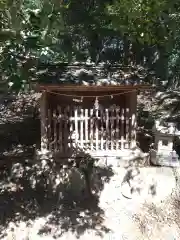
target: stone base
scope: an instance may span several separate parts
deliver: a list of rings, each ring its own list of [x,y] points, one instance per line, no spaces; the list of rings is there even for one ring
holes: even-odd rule
[[[105,167],[109,166],[118,167],[141,166],[145,166],[149,165],[149,155],[148,153],[144,153],[137,147],[133,149],[126,149],[117,151],[113,151],[105,152],[106,153],[101,152],[101,154],[98,152],[89,153],[92,157],[93,158],[98,160],[94,163],[99,166],[105,166]],[[60,156],[62,155],[57,152],[58,153],[53,153],[50,151],[46,150],[42,151],[36,151],[36,158],[39,159],[53,159],[53,161],[64,163],[69,159],[71,159],[67,156],[68,157]]]
[[[111,166],[116,167],[121,167],[138,166],[142,166],[149,165],[149,154],[145,153],[143,153],[140,149],[136,148],[134,149],[129,149],[122,151],[118,152],[117,154],[113,156],[110,156],[96,157],[100,160],[96,163],[99,165]]]
[[[155,150],[151,150],[150,155],[150,160],[152,164],[159,166],[176,167],[180,167],[180,160],[176,154],[172,155],[172,152],[166,151],[162,152],[158,152]]]

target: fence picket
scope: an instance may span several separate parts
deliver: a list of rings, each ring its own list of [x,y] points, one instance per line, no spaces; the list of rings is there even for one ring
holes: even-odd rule
[[[61,108],[58,104],[57,108],[58,110],[58,117],[59,127],[59,131],[58,136],[59,134],[59,141],[58,139],[59,145],[59,150],[62,151],[62,129],[63,131],[62,126],[62,115]]]
[[[87,145],[88,141],[88,109],[85,109],[85,137],[86,145]],[[86,147],[87,147],[87,146],[86,146]]]
[[[54,136],[54,145],[53,143],[54,147],[54,150],[57,151],[58,150],[58,146],[57,143],[58,145],[57,140],[57,114],[56,109],[54,109],[53,114],[53,120],[54,130],[53,128]]]
[[[63,119],[64,125],[63,134],[64,132],[63,136],[64,135],[63,141],[64,145],[64,150],[67,151],[68,149],[68,106],[64,108]]]
[[[80,112],[80,134],[79,132],[80,136],[80,145],[82,149],[84,147],[84,143],[83,142],[84,138],[83,123],[83,119],[84,115],[83,117],[84,113],[84,111],[81,107]]]
[[[47,121],[48,135],[47,133],[48,137],[48,144],[50,151],[51,149],[51,144],[50,144],[52,140],[52,130],[51,132],[52,128],[52,123],[51,122],[52,120],[51,109],[48,109],[48,117]]]
[[[132,116],[132,124],[131,122],[132,128],[132,130],[131,137],[132,135],[131,140],[131,146],[132,148],[135,147],[136,143],[136,117],[134,113]]]
[[[130,146],[129,139],[129,108],[124,108],[126,109],[125,118],[126,118],[125,121],[126,121],[125,128],[126,129],[125,132],[126,134],[125,139],[127,140],[128,144],[129,145],[125,147],[127,148],[128,147]]]
[[[121,133],[121,148],[123,151],[124,147],[124,108],[121,108],[121,129],[120,127]]]
[[[114,146],[114,118],[113,120],[114,113],[114,109],[112,106],[110,109],[110,129],[111,141],[110,139],[111,150],[113,150]]]
[[[116,108],[116,150],[120,149],[119,148],[119,142],[118,141],[120,136],[119,132],[120,134],[119,127],[119,117],[120,119],[119,112],[119,108]]]
[[[105,109],[106,117],[106,150],[109,150],[109,113],[108,109]]]
[[[90,149],[93,150],[93,109],[90,109]]]
[[[72,115],[73,117],[74,112],[74,108],[70,108],[69,111],[69,131],[70,129],[69,144],[68,145],[71,149],[71,147],[75,147],[74,142],[74,134],[73,136],[74,131],[73,126],[74,126],[73,121],[71,117]]]
[[[75,130],[75,142],[77,145],[78,139],[78,110],[76,106],[74,108],[74,116]]]
[[[106,150],[102,148],[105,146],[104,145],[104,120],[103,122],[104,118],[103,115],[104,117],[104,113],[103,108],[100,108],[100,120],[101,118],[100,125],[101,129],[100,134],[100,149],[102,150]]]
[[[99,140],[98,134],[99,136],[98,131],[99,133],[98,124],[98,120],[99,122],[98,117],[98,108],[96,108],[95,112],[96,110],[95,124],[95,129],[96,143],[96,149],[97,151],[99,147],[98,146],[98,138]]]

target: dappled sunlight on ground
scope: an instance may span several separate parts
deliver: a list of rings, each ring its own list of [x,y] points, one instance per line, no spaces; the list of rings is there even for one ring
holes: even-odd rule
[[[89,195],[87,191],[82,166],[73,165],[59,161],[55,162],[49,157],[44,157],[40,159],[35,158],[35,146],[39,137],[39,121],[35,122],[32,117],[20,123],[8,121],[1,126],[1,133],[0,158],[0,239],[5,240],[40,240],[67,239],[74,240],[78,238],[82,240],[92,239],[97,240],[103,239],[108,240],[112,239],[135,240],[149,240],[180,239],[179,221],[180,211],[179,196],[180,190],[180,170],[176,169],[156,167],[144,167],[144,155],[141,159],[143,163],[139,166],[140,160],[140,156],[136,157],[136,161],[127,161],[126,166],[117,165],[109,167],[96,164],[93,170],[91,185],[93,195]]]
[[[23,158],[19,158],[20,162],[9,166],[9,178],[4,178],[1,172],[1,186],[0,205],[2,206],[1,213],[1,239],[13,239],[18,240],[33,239],[93,239],[126,239],[130,240],[143,239],[165,239],[171,235],[178,236],[179,232],[179,227],[177,220],[179,217],[179,204],[171,194],[175,185],[171,184],[174,180],[173,170],[169,168],[136,168],[110,167],[104,168],[96,166],[94,170],[92,183],[94,196],[89,197],[84,188],[84,180],[76,169],[63,168],[59,165],[55,165],[43,166],[43,171],[41,165],[32,164],[32,159],[26,157],[23,162]],[[130,198],[124,197],[123,187],[120,184],[130,181],[129,190],[131,193]],[[136,188],[139,179],[143,182],[141,191],[137,195]],[[151,185],[152,175],[156,185],[151,189]],[[166,179],[166,189],[162,187]],[[49,185],[44,179],[49,179]],[[135,188],[133,193],[130,188]],[[161,193],[166,191],[166,195]]]

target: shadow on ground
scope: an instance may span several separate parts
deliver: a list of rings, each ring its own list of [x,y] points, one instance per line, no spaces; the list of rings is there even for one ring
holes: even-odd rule
[[[39,230],[39,234],[50,234],[56,237],[60,236],[64,233],[70,231],[79,236],[89,229],[93,229],[99,236],[110,230],[103,225],[103,218],[104,212],[98,205],[98,201],[99,195],[104,186],[104,183],[109,181],[111,176],[113,176],[113,172],[111,168],[102,168],[97,166],[93,168],[92,177],[92,182],[91,186],[93,195],[89,196],[87,192],[84,177],[80,170],[77,167],[71,166],[65,163],[52,161],[54,160],[49,157],[42,157],[39,161],[33,157],[31,148],[29,152],[25,147],[20,153],[18,153],[5,156],[1,159],[0,174],[0,207],[1,217],[0,222],[1,228],[1,232],[6,228],[10,222],[18,222],[23,221],[28,222],[39,217],[43,217],[45,220],[43,225]],[[0,235],[2,239],[4,235]]]
[[[1,101],[0,106],[1,110],[0,119],[0,240],[5,235],[10,223],[19,223],[22,221],[30,225],[38,218],[43,219],[43,223],[38,230],[41,235],[50,233],[54,237],[59,236],[68,231],[70,231],[79,236],[89,229],[92,229],[100,235],[110,230],[103,225],[103,218],[104,212],[99,206],[99,196],[104,186],[105,182],[109,181],[113,173],[112,168],[101,168],[92,164],[91,169],[91,179],[88,179],[85,169],[82,165],[87,162],[81,157],[81,161],[72,161],[71,164],[67,161],[63,162],[54,160],[49,156],[41,156],[41,158],[35,158],[35,145],[38,146],[40,137],[40,123],[35,110],[37,103],[37,99],[25,96],[20,96],[18,100]],[[87,191],[87,180],[91,182],[91,186],[92,195]]]
[[[157,188],[156,183],[155,183],[152,178],[151,182],[147,181],[147,179],[142,175],[141,174],[141,168],[135,167],[127,169],[121,185],[122,189],[122,195],[125,197],[130,199],[134,197],[132,196],[140,196],[144,194],[146,191],[146,194],[152,197],[156,196],[157,192]],[[125,185],[125,189],[123,188]]]

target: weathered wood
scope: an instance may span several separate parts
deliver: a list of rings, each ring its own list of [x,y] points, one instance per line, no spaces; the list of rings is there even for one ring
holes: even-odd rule
[[[104,91],[108,94],[109,91],[121,91],[142,90],[147,90],[152,89],[152,86],[148,85],[116,85],[98,86],[94,86],[76,85],[44,85],[40,84],[42,85],[37,86],[37,90],[40,91],[46,90],[58,92],[61,91],[76,91],[78,92],[83,91],[88,92],[92,92],[92,95],[95,95],[97,92]]]
[[[69,141],[68,147],[75,147],[74,140],[74,134],[73,136],[74,130],[74,126],[73,121],[71,117],[74,113],[74,108],[70,108],[69,113],[70,114],[69,117],[69,126],[70,130],[69,128],[70,132]]]
[[[78,110],[76,106],[75,105],[74,114],[75,128],[75,141],[77,144],[78,140]]]
[[[121,148],[123,151],[124,147],[124,108],[125,107],[121,108],[121,124],[120,128],[121,134]]]
[[[110,147],[112,151],[114,147],[114,117],[113,116],[114,112],[113,109],[114,111],[113,106],[110,110],[110,133],[111,139],[110,140],[111,146]]]
[[[103,150],[104,148],[104,125],[103,127],[104,123],[104,120],[103,122],[104,118],[104,115],[103,108],[100,108],[100,126],[101,124],[100,129],[100,149]]]
[[[119,151],[129,147],[133,148],[136,144],[136,104],[137,94],[135,90],[134,92],[126,93],[126,97],[122,96],[115,97],[110,99],[108,98],[101,101],[101,105],[97,102],[97,98],[94,98],[87,100],[80,98],[75,101],[72,97],[67,98],[66,96],[63,102],[64,97],[59,98],[55,95],[48,93],[50,96],[49,105],[47,105],[47,99],[41,102],[41,133],[42,147],[51,150],[60,151],[65,155],[70,148],[78,146],[84,149],[86,149],[92,152],[110,152]],[[99,104],[94,105],[94,101]],[[57,100],[61,98],[61,101]]]
[[[99,135],[98,131],[99,133],[98,122],[98,106],[95,110],[96,115],[95,122],[95,130],[96,144],[96,150],[98,150],[99,149],[98,144],[99,140],[99,136],[97,135]]]
[[[116,108],[116,150],[120,149],[119,148],[119,144],[118,140],[120,136],[119,123],[120,118],[119,113],[120,113],[119,108]]]
[[[80,139],[80,145],[82,149],[84,146],[84,141],[83,143],[84,137],[84,132],[83,129],[84,131],[83,126],[84,124],[82,123],[84,122],[83,119],[84,115],[83,117],[84,113],[84,111],[81,107],[80,112],[80,133],[79,131]]]
[[[131,142],[130,147],[133,148],[136,146],[136,132],[137,122],[136,115],[137,99],[137,93],[138,92],[135,91],[131,92],[130,97],[130,104],[131,120],[131,125],[129,133],[131,134]]]
[[[59,129],[59,141],[58,139],[59,145],[59,149],[61,152],[63,147],[62,144],[62,130],[63,132],[62,123],[62,115],[61,106],[58,105],[57,107],[58,111],[58,115]]]
[[[109,113],[108,109],[105,109],[106,119],[106,149],[104,150],[109,150]]]
[[[68,136],[69,138],[68,133],[68,106],[63,109],[64,110],[63,113],[63,123],[64,121],[63,135],[64,139],[63,137],[64,151],[68,151]]]
[[[85,109],[85,136],[86,147],[87,149],[88,140],[89,142],[88,131],[88,122],[89,118],[88,113],[88,109]]]
[[[57,131],[57,115],[56,108],[53,112],[53,116],[54,128],[54,150],[57,151],[58,150],[58,146]]]
[[[48,132],[48,140],[49,150],[52,150],[50,149],[51,147],[50,143],[52,142],[52,114],[51,110],[53,109],[48,108],[48,116],[47,120]]]
[[[47,92],[42,92],[42,94],[40,102],[40,109],[41,125],[41,149],[42,151],[47,150],[48,150],[48,113],[47,115],[48,109],[48,102],[47,104],[48,99],[47,99],[48,97]]]
[[[128,142],[128,146],[125,146],[125,148],[129,148],[130,147],[129,138],[129,108],[126,107],[125,110],[126,111],[125,114],[125,138]]]

